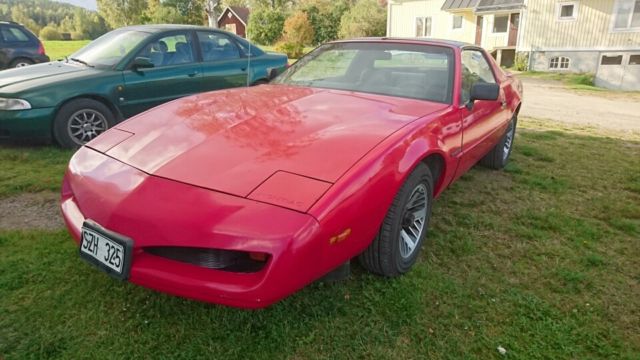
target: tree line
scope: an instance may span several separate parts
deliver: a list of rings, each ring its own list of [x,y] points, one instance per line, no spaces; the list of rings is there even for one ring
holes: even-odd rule
[[[21,23],[44,39],[60,39],[63,33],[69,33],[72,39],[94,39],[111,29],[138,24],[165,23],[207,25],[210,19],[216,19],[226,6],[243,6],[252,9],[247,31],[250,39],[262,45],[276,45],[283,51],[289,53],[301,51],[306,46],[315,45],[339,38],[370,36],[383,36],[386,30],[386,0],[185,0],[97,0],[98,11],[94,12],[75,6],[49,0],[0,0],[0,20],[11,20]]]

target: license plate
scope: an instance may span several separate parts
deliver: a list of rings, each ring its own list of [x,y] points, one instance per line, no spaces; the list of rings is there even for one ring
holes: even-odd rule
[[[127,279],[129,276],[133,244],[132,240],[124,236],[105,229],[91,220],[88,220],[83,223],[80,247],[80,257],[104,271],[110,275],[123,280]]]

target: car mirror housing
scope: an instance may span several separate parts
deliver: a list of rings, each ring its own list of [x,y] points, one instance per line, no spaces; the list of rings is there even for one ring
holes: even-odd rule
[[[155,66],[151,61],[149,58],[143,57],[136,57],[133,62],[133,68],[137,70],[137,69],[152,68]]]
[[[470,95],[470,99],[467,105],[468,108],[472,108],[474,101],[479,100],[495,101],[499,98],[500,85],[493,83],[476,83],[472,85]]]

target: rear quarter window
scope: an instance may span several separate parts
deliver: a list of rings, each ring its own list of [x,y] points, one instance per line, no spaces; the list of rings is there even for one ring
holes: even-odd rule
[[[0,28],[0,34],[4,42],[9,43],[13,43],[30,42],[30,38],[25,31],[16,27],[5,26],[5,27]]]

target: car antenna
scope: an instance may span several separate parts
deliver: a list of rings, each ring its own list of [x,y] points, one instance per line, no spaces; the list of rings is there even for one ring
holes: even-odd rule
[[[246,86],[249,87],[250,85],[250,81],[251,67],[250,69],[251,63],[251,41],[248,39],[247,39],[249,44],[248,45],[247,64],[247,73]],[[248,38],[248,34],[247,32],[247,36]]]

